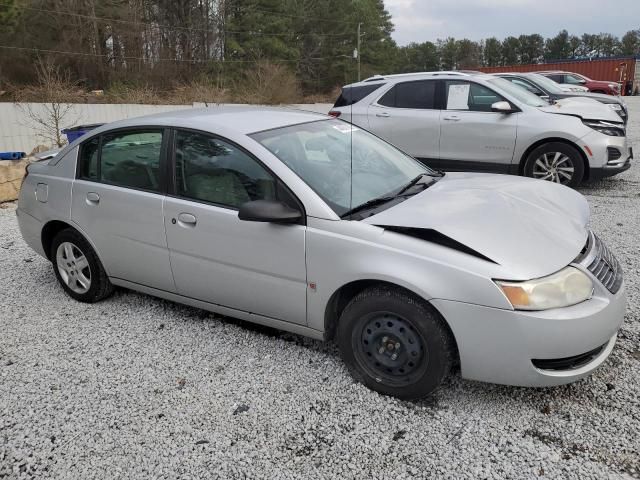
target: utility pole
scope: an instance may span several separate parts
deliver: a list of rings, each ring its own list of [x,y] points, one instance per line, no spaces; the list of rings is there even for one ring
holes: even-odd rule
[[[357,77],[359,83],[361,79],[361,28],[362,22],[358,23],[357,32]]]

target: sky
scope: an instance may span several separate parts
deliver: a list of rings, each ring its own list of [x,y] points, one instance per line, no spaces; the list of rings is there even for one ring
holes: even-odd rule
[[[595,33],[607,32],[620,37],[629,30],[640,28],[640,0],[437,0],[385,0],[385,6],[392,15],[395,31],[392,36],[400,46],[413,42],[435,41],[449,37],[468,38],[475,41],[492,36],[502,39],[506,36],[539,33],[545,38],[553,36],[563,29],[567,29],[570,34]]]

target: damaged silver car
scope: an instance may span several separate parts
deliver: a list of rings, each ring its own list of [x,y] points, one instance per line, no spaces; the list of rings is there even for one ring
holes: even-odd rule
[[[432,393],[457,364],[464,379],[534,387],[564,384],[584,377],[601,365],[612,351],[625,309],[625,291],[620,264],[589,226],[589,206],[580,194],[559,184],[512,176],[435,172],[374,135],[354,126],[319,114],[280,109],[213,108],[168,113],[117,122],[95,129],[50,159],[31,164],[19,197],[18,220],[24,238],[33,249],[50,260],[62,288],[77,301],[95,302],[106,298],[117,286],[319,339],[335,340],[353,377],[378,392],[412,400]]]

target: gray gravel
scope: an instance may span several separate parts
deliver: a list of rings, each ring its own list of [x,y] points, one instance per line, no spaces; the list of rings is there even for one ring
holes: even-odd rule
[[[582,189],[592,207],[594,229],[607,241],[625,267],[629,305],[618,343],[609,361],[590,378],[568,386],[536,390],[475,383],[452,378],[431,402],[410,403],[384,397],[352,382],[333,346],[276,331],[252,326],[132,292],[120,292],[102,304],[86,305],[74,302],[57,286],[50,265],[21,241],[12,205],[0,209],[0,478],[302,478],[599,478],[640,478],[640,277],[638,234],[640,230],[640,165],[637,161],[627,173]],[[640,155],[640,97],[631,98],[631,136]]]

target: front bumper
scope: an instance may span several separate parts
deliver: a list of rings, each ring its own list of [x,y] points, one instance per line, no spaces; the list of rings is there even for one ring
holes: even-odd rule
[[[618,174],[630,168],[633,157],[633,151],[626,137],[617,137],[605,135],[599,132],[593,131],[580,140],[581,146],[588,160],[589,166],[588,178],[592,181]]]
[[[444,317],[451,328],[457,343],[460,359],[462,376],[469,379],[509,385],[540,387],[558,385],[572,382],[588,375],[606,360],[613,348],[618,330],[623,321],[626,307],[626,297],[620,264],[597,236],[590,232],[587,243],[579,257],[571,264],[590,277],[595,291],[590,299],[573,306],[542,311],[521,311],[501,309],[454,301],[437,299],[431,301]]]
[[[473,380],[518,386],[541,387],[566,384],[587,376],[604,362],[613,349],[617,332],[623,320],[626,306],[624,285],[616,295],[598,295],[587,301],[571,307],[537,312],[511,311],[446,300],[432,300],[432,304],[437,308],[450,325],[457,342],[460,358],[462,377]],[[562,369],[543,369],[535,367],[533,360],[547,359],[551,360],[583,355],[600,347],[604,347],[587,362],[574,368]]]

